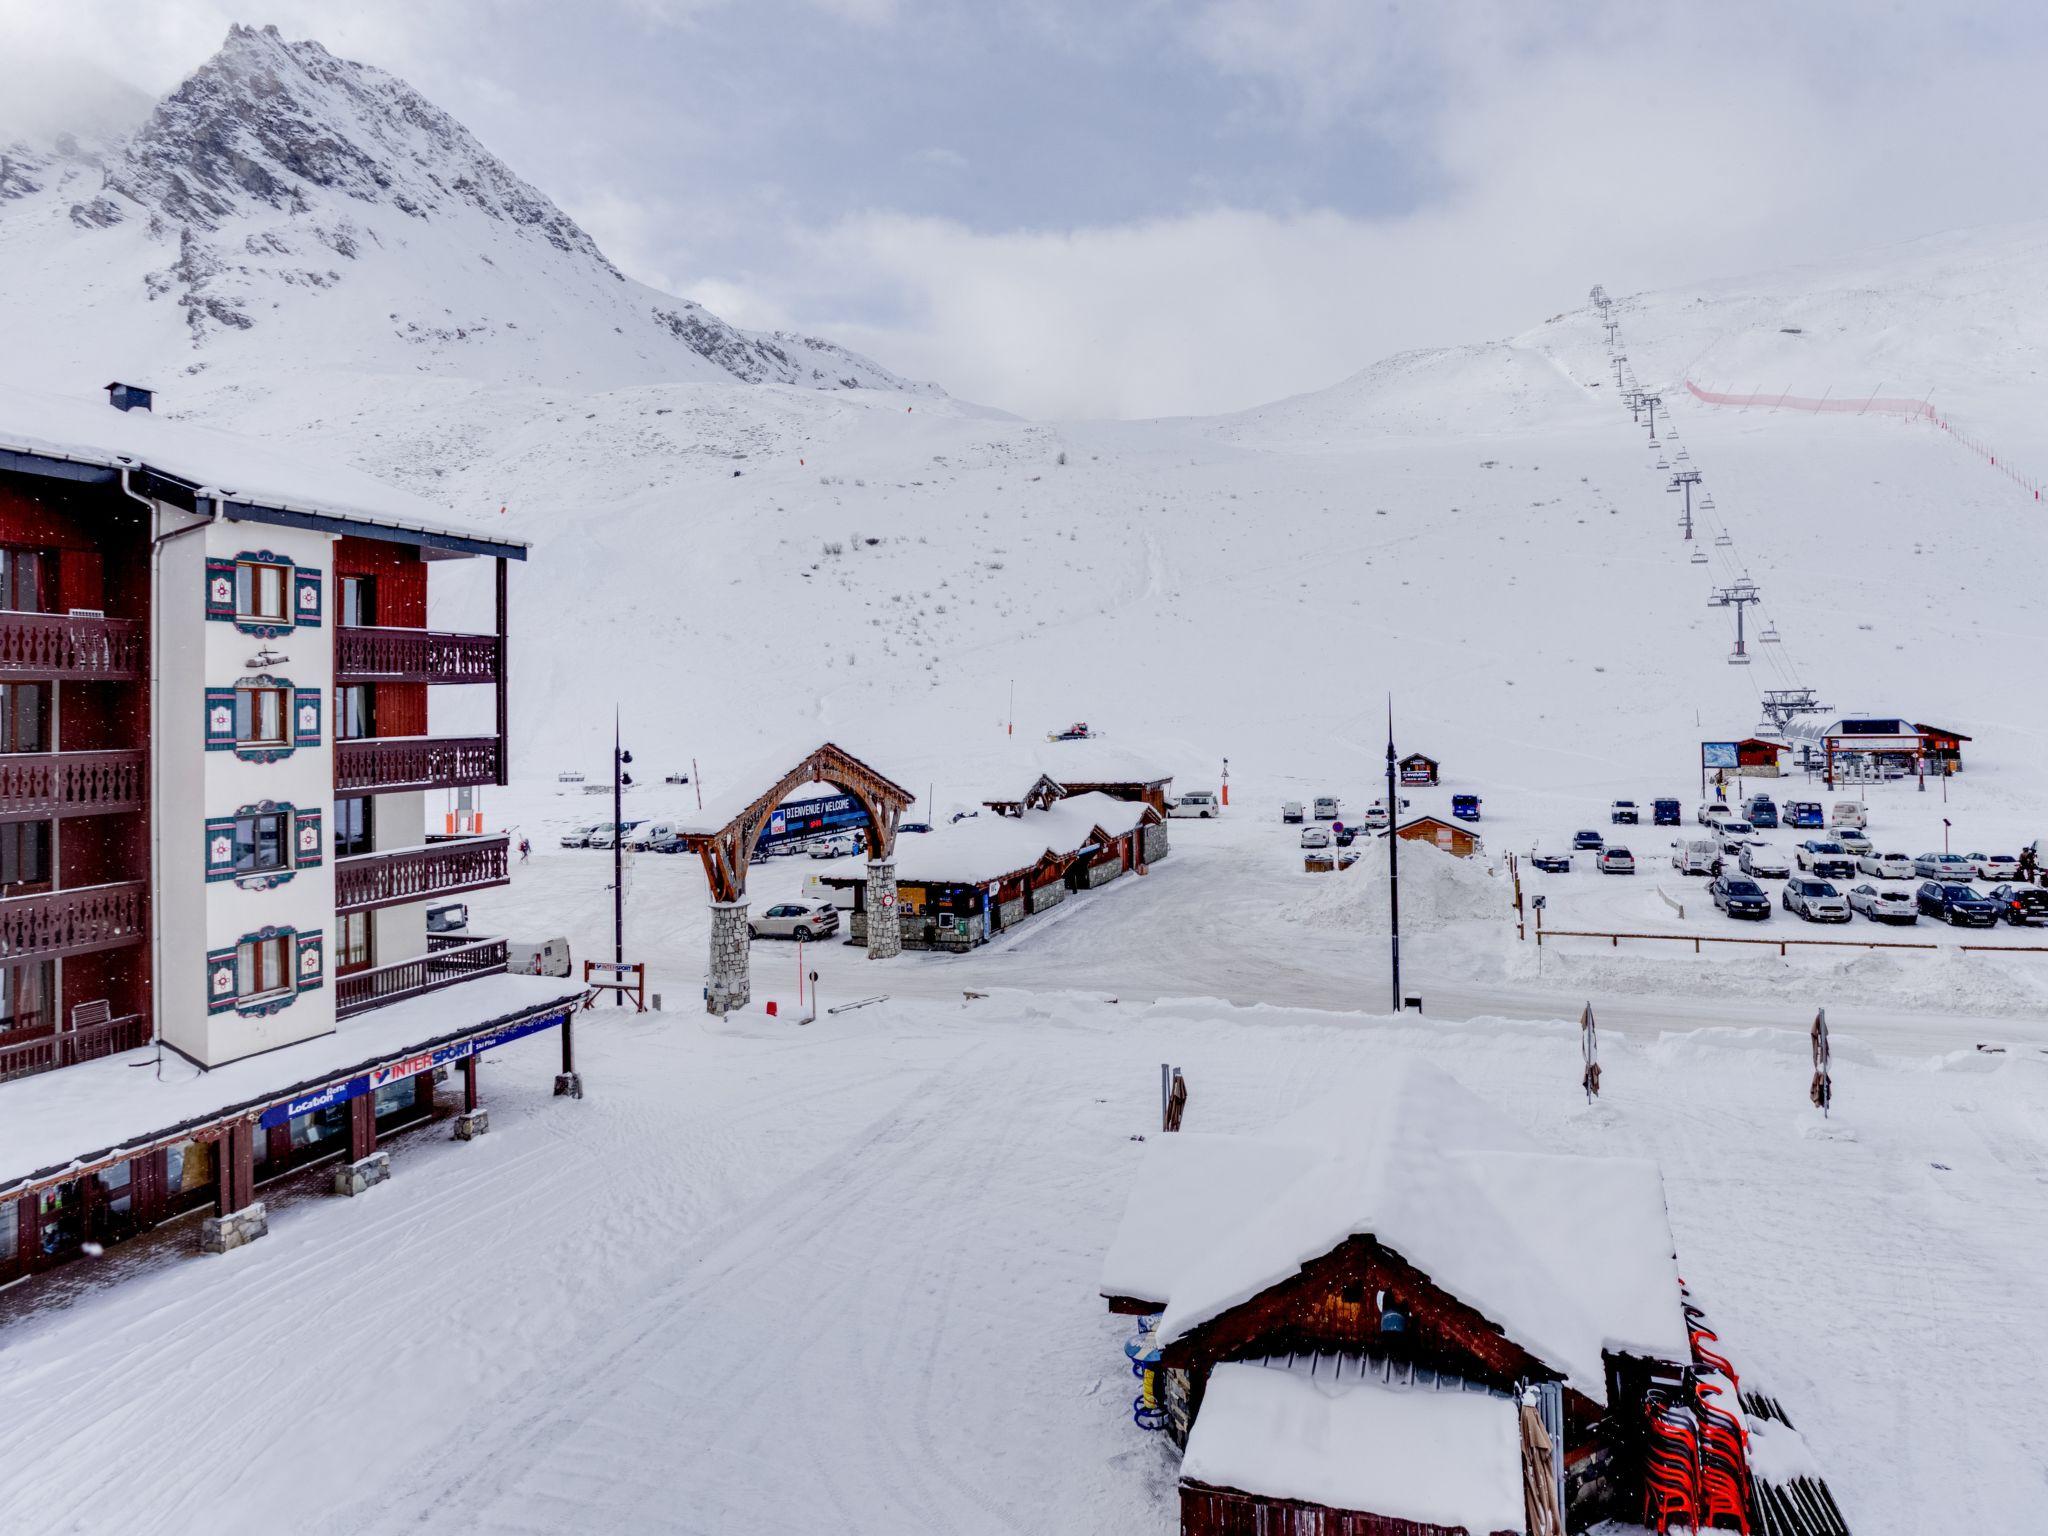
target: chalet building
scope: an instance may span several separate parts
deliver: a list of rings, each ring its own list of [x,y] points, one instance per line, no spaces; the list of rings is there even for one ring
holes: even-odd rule
[[[1782,743],[1752,736],[1736,742],[1736,775],[1747,777],[1778,777],[1781,772],[1781,756],[1785,749]]]
[[[1552,1530],[1641,1514],[1653,1388],[1681,1385],[1692,1349],[1659,1173],[1649,1162],[1545,1153],[1438,1069],[1397,1056],[1356,1087],[1307,1104],[1260,1136],[1178,1133],[1152,1138],[1105,1264],[1100,1288],[1112,1312],[1138,1316],[1142,1331],[1127,1353],[1150,1372],[1133,1414],[1182,1446],[1181,1530],[1194,1536],[1255,1531],[1273,1536],[1414,1536]]]
[[[1961,771],[1963,743],[1972,739],[1954,730],[1911,721],[1902,717],[1848,716],[1823,724],[1816,721],[1796,720],[1787,727],[1787,742],[1805,768],[1820,770],[1830,787],[1840,778],[1899,777],[1914,774],[1947,774]]]
[[[1169,808],[1169,789],[1173,776],[1142,755],[1097,738],[1047,744],[1038,755],[1039,765],[1069,796],[1097,792],[1118,800],[1143,802],[1164,815]]]
[[[1915,727],[1922,735],[1922,756],[1931,765],[1930,771],[1954,773],[1962,770],[1962,744],[1971,740],[1969,736],[1951,729],[1916,721]]]
[[[1398,766],[1400,781],[1403,786],[1430,787],[1438,785],[1440,778],[1439,761],[1417,751],[1399,760]]]
[[[1467,828],[1431,815],[1422,815],[1402,824],[1397,835],[1404,840],[1426,842],[1458,857],[1474,857],[1484,848],[1481,837]]]
[[[188,1210],[212,1207],[206,1241],[228,1247],[262,1231],[261,1182],[311,1161],[339,1156],[349,1185],[382,1177],[377,1137],[435,1113],[438,1067],[462,1071],[465,1109],[475,1111],[475,1056],[487,1046],[562,1023],[575,996],[565,982],[508,975],[505,940],[429,937],[424,904],[508,881],[506,837],[428,835],[429,794],[506,781],[507,562],[526,558],[522,543],[429,525],[413,500],[354,471],[315,469],[259,445],[154,417],[147,392],[119,386],[118,408],[0,389],[0,1231],[0,1284]],[[430,570],[451,558],[495,562],[495,625],[485,633],[445,633],[427,628]],[[433,735],[428,700],[448,684],[483,692],[487,735]]]

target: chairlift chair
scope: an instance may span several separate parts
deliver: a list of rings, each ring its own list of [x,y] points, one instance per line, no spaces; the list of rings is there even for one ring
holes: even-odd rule
[[[1781,638],[1773,623],[1767,623],[1758,637],[1760,643],[1781,643]]]
[[[1668,470],[1670,466],[1669,462],[1660,455],[1656,463],[1656,467],[1660,470]]]
[[[1714,542],[1717,547],[1728,547],[1732,545],[1732,538],[1724,531],[1716,535]]]
[[[1695,547],[1690,558],[1692,564],[1703,564],[1708,563],[1708,556],[1703,549]]]
[[[1703,498],[1701,505],[1703,510],[1714,510],[1715,504],[1711,493],[1707,493]]]

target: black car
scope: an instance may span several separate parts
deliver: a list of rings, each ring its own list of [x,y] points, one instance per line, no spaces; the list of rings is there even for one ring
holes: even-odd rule
[[[1726,912],[1732,919],[1767,920],[1771,914],[1771,902],[1766,892],[1754,881],[1743,877],[1721,876],[1711,881],[1707,889],[1716,907]]]
[[[1532,864],[1538,870],[1554,873],[1563,873],[1570,872],[1572,865],[1572,858],[1567,854],[1532,855]]]
[[[2048,925],[2048,889],[2008,884],[1999,886],[1990,892],[1989,899],[1997,905],[2001,918],[2013,925]]]
[[[1594,830],[1580,830],[1574,837],[1573,846],[1575,850],[1583,850],[1598,851],[1604,847],[1603,835]]]
[[[932,828],[929,823],[908,821],[899,823],[898,833],[922,834],[931,832]]]
[[[2000,911],[1999,906],[1967,885],[1929,881],[1920,886],[1917,893],[1918,910],[1921,914],[1938,918],[1955,926],[1990,926],[1997,921]]]
[[[1349,847],[1354,843],[1356,836],[1356,828],[1339,823],[1333,826],[1333,839],[1336,846],[1341,847]]]

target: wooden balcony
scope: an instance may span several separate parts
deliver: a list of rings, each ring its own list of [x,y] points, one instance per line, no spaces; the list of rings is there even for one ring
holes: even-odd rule
[[[142,625],[133,620],[24,612],[0,611],[0,679],[71,679],[132,680],[144,676],[146,636]]]
[[[365,911],[436,897],[470,892],[509,883],[509,838],[503,835],[457,839],[418,848],[373,853],[342,859],[335,864],[337,912]]]
[[[387,681],[459,684],[493,684],[500,676],[501,640],[495,635],[439,632],[421,629],[392,627],[344,626],[336,630],[336,677],[342,683]]]
[[[124,1052],[149,1044],[150,1028],[148,1016],[139,1013],[77,1028],[58,1029],[20,1039],[0,1034],[0,1082]]]
[[[487,939],[441,948],[414,958],[337,977],[337,1015],[344,1018],[467,981],[477,976],[506,972],[508,961],[507,942],[502,939]]]
[[[40,894],[0,898],[0,960],[13,961],[71,956],[142,943],[147,933],[147,882],[136,881],[59,890]]]
[[[31,754],[0,754],[0,822],[126,812],[140,809],[146,802],[146,756],[142,750]]]
[[[335,749],[334,789],[338,795],[347,795],[494,784],[499,782],[503,743],[496,737],[465,738],[387,737],[348,739],[337,742]]]

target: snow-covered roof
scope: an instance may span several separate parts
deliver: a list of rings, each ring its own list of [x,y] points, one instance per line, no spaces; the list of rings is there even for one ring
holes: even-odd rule
[[[1229,1199],[1252,1219],[1226,1223],[1205,1211],[1213,1169],[1186,1175],[1169,1161],[1152,1170],[1145,1205],[1134,1203],[1114,1244],[1121,1284],[1135,1279],[1127,1247],[1158,1240],[1153,1211],[1182,1210],[1212,1237],[1205,1247],[1169,1242],[1143,1275],[1150,1290],[1108,1292],[1165,1301],[1158,1336],[1168,1343],[1269,1290],[1353,1236],[1369,1236],[1486,1318],[1595,1402],[1605,1400],[1605,1350],[1683,1360],[1688,1350],[1661,1178],[1653,1163],[1541,1153],[1486,1105],[1439,1069],[1411,1058],[1394,1057],[1362,1083],[1304,1106],[1257,1140],[1310,1154],[1299,1174],[1285,1183],[1282,1159],[1261,1152],[1236,1176]],[[1264,1198],[1241,1198],[1237,1184],[1266,1190]]]
[[[147,469],[250,508],[362,523],[368,527],[490,545],[523,558],[525,541],[435,521],[436,506],[354,468],[291,449],[140,410],[118,411],[99,398],[89,400],[0,385],[0,449],[104,470]]]
[[[1142,753],[1098,737],[1070,741],[1045,743],[1035,752],[1038,767],[1063,785],[1102,783],[1150,783],[1171,780],[1172,773]]]
[[[1212,1372],[1187,1443],[1181,1474],[1190,1480],[1268,1498],[1285,1498],[1477,1533],[1525,1531],[1519,1410],[1512,1400],[1485,1392],[1404,1385],[1382,1380],[1358,1362],[1330,1357],[1315,1361],[1250,1361],[1221,1363]]]
[[[1023,820],[987,813],[935,827],[931,833],[898,838],[895,875],[900,883],[983,884],[1036,865],[1049,852],[1062,855],[1072,852],[1072,846],[1054,848],[1050,829],[1040,815],[1028,815]]]
[[[1101,1294],[1164,1305],[1181,1276],[1198,1267],[1217,1241],[1217,1234],[1241,1230],[1252,1224],[1278,1194],[1297,1181],[1315,1157],[1311,1149],[1274,1139],[1184,1132],[1149,1139],[1122,1220],[1103,1263]]]
[[[1065,837],[1063,851],[1072,851],[1093,827],[1100,827],[1108,836],[1117,837],[1161,818],[1156,810],[1142,801],[1121,800],[1100,791],[1088,791],[1061,798],[1042,810],[1026,811],[1022,819],[1027,823],[1035,822],[1050,829],[1048,836],[1057,844]]]

